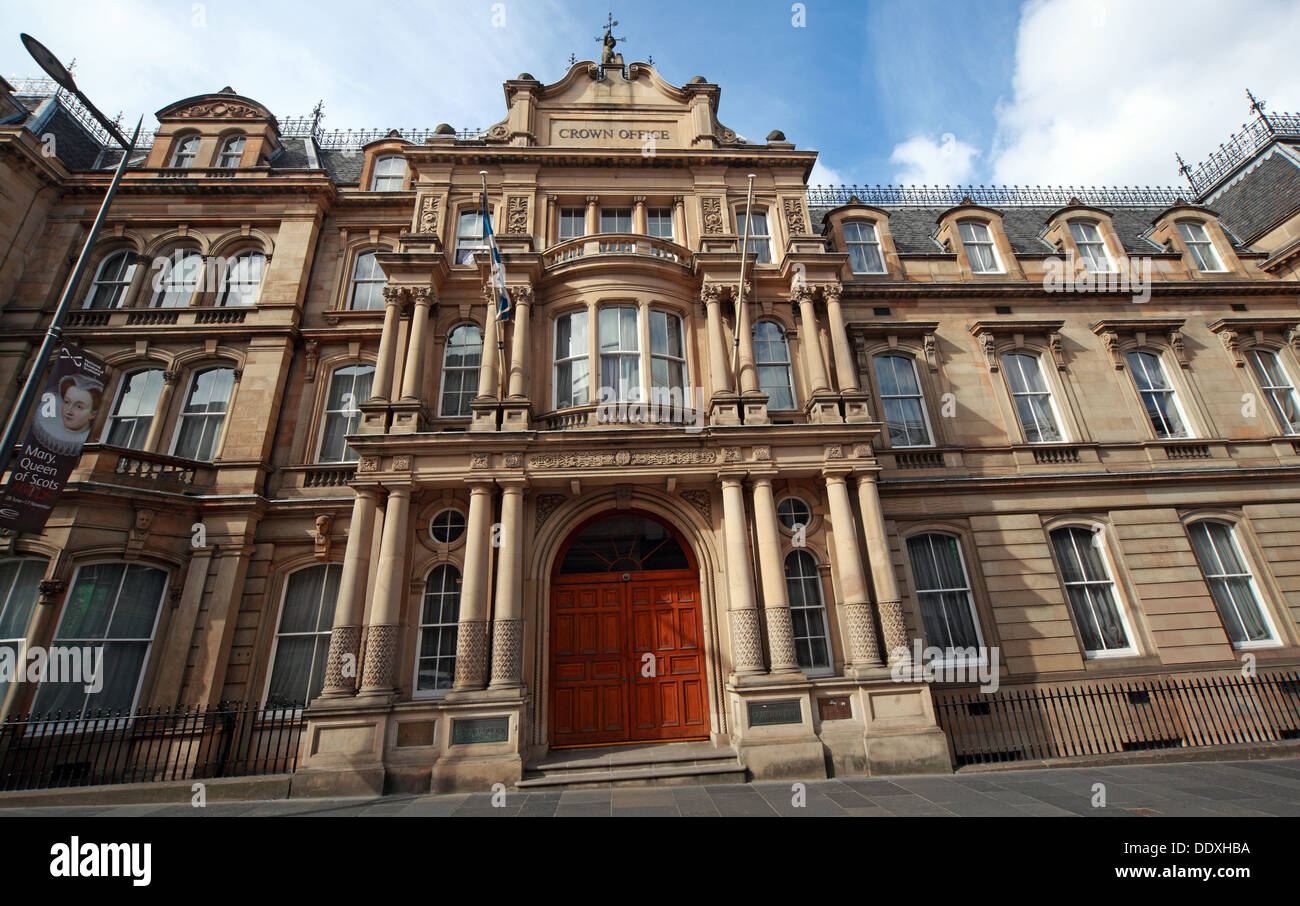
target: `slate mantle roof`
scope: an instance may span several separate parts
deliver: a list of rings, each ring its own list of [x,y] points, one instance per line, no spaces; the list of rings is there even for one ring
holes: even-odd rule
[[[1280,142],[1266,152],[1264,157],[1227,185],[1208,196],[1205,203],[1219,213],[1222,221],[1242,242],[1249,242],[1300,208],[1300,146]]]

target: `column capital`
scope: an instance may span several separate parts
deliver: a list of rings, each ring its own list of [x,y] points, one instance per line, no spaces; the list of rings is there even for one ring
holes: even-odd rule
[[[521,305],[526,306],[532,304],[534,292],[533,288],[531,284],[522,284],[508,287],[507,290],[513,305]]]
[[[517,492],[521,493],[525,491],[530,487],[530,483],[526,477],[518,476],[519,477],[509,476],[507,477],[500,477],[495,480],[498,485],[506,492]]]
[[[742,486],[744,481],[748,474],[748,470],[733,470],[718,473],[718,477],[723,487],[738,486]]]
[[[775,469],[764,469],[762,470],[748,470],[748,476],[752,484],[756,486],[762,485],[770,487],[773,479],[780,473]]]
[[[484,494],[490,494],[494,489],[497,482],[494,478],[482,477],[480,478],[468,478],[464,479],[464,483],[469,486],[471,495]]]
[[[827,484],[847,484],[847,479],[852,473],[851,467],[826,467],[822,469],[821,474]]]
[[[437,301],[433,288],[429,286],[417,286],[409,287],[407,291],[415,305],[424,305],[429,306],[436,303]]]
[[[598,203],[600,197],[597,195],[586,195],[586,204],[590,206]]]
[[[838,304],[842,293],[842,285],[839,283],[829,283],[827,284],[821,284],[817,287],[821,292],[825,301],[829,303],[833,302]]]

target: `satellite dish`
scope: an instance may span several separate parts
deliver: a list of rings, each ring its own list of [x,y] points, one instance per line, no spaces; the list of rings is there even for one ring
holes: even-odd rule
[[[20,37],[27,50],[41,67],[58,85],[67,90],[76,92],[75,83],[71,72],[55,57],[51,51],[30,35],[22,33]]]

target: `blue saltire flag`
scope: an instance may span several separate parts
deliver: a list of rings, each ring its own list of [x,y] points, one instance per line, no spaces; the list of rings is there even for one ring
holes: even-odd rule
[[[511,303],[506,288],[504,265],[497,247],[492,229],[490,211],[488,205],[486,189],[482,193],[481,213],[483,226],[483,235],[487,242],[491,257],[491,268],[490,279],[497,301],[497,321],[504,321],[509,319],[511,312]]]

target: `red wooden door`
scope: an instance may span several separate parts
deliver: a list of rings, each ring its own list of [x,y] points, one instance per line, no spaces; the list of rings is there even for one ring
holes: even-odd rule
[[[552,587],[552,746],[569,746],[708,737],[697,576],[691,570],[653,572],[619,573],[556,577]]]

